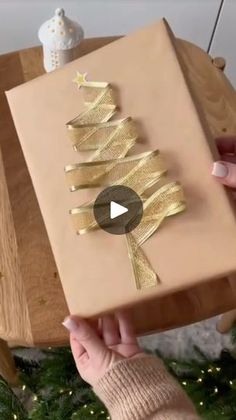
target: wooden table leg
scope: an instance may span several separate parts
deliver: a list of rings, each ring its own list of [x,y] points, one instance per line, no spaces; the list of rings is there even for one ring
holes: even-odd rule
[[[0,375],[11,385],[15,385],[19,384],[19,382],[16,368],[12,354],[8,346],[7,342],[4,341],[0,339]]]
[[[217,331],[223,334],[227,333],[232,329],[235,324],[236,326],[236,309],[234,309],[232,310],[227,312],[223,314],[217,324]],[[236,295],[236,275],[233,275],[229,276],[229,281],[233,294]]]

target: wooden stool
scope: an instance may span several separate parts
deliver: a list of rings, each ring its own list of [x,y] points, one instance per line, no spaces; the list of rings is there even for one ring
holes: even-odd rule
[[[0,56],[0,107],[1,119],[0,124],[1,134],[0,143],[2,154],[0,154],[0,312],[0,337],[7,342],[25,346],[56,346],[68,344],[68,334],[61,324],[68,311],[60,281],[38,204],[17,136],[4,93],[5,91],[45,73],[42,66],[42,49],[37,47]],[[230,279],[224,278],[158,299],[160,303],[150,303],[141,320],[134,317],[137,334],[147,331],[161,331],[199,321],[229,310],[236,306],[236,296],[235,287],[231,287]],[[236,93],[220,69],[213,64],[209,56],[200,49],[185,41],[179,41],[179,48],[182,58],[182,64],[186,69],[193,83],[193,93],[201,103],[213,136],[218,136],[227,132],[236,134]],[[10,354],[5,344],[1,341],[0,350],[0,373],[11,382],[15,381],[16,374]],[[85,39],[78,48],[78,54],[81,56],[115,40],[115,38]],[[227,113],[227,105],[232,110]]]

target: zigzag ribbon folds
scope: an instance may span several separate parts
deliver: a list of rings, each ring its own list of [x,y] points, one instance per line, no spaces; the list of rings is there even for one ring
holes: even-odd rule
[[[157,187],[158,183],[166,173],[166,169],[160,154],[158,150],[150,151],[138,155],[126,156],[138,139],[136,124],[130,117],[121,119],[112,119],[117,110],[115,98],[111,85],[104,82],[89,82],[84,79],[79,84],[84,95],[86,110],[67,124],[68,132],[74,150],[79,152],[86,151],[93,151],[88,161],[66,166],[65,170],[68,187],[72,191],[78,191],[84,188],[93,188],[120,185],[130,187],[139,195],[143,202],[143,216],[141,222],[132,232],[125,235],[128,249],[128,253],[132,266],[137,289],[142,289],[157,286],[160,280],[142,249],[142,245],[154,234],[166,217],[182,212],[185,208],[183,190],[177,182],[173,182]],[[77,234],[83,234],[99,228],[93,213],[93,201],[70,210],[71,217]]]

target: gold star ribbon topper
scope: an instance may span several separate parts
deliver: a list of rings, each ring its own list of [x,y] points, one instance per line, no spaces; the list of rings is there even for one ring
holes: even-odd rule
[[[77,84],[78,89],[87,82],[86,77],[87,77],[87,73],[80,73],[79,70],[76,74],[76,76],[74,80],[73,78],[73,82]]]

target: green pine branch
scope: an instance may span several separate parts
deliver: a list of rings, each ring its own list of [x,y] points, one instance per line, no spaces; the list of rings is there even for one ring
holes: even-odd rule
[[[0,419],[3,420],[25,420],[28,418],[27,413],[22,404],[3,378],[1,376],[0,379]]]
[[[23,386],[22,393],[24,397],[17,397],[4,380],[0,378],[0,420],[87,420],[91,419],[104,420],[109,419],[109,415],[106,409],[90,388],[88,384],[84,382],[77,372],[70,348],[45,349],[42,353],[42,357],[39,361],[32,359],[28,360],[24,354],[22,357],[18,354],[15,359]],[[234,352],[223,351],[217,360],[209,360],[202,351],[196,348],[192,360],[180,360],[166,359],[162,357],[167,367],[188,394],[194,403],[202,419],[207,420],[236,420],[236,358]],[[232,340],[236,345],[236,326],[232,331]],[[23,402],[28,396],[27,411],[24,407]],[[155,353],[161,356],[157,350]]]
[[[233,344],[236,344],[236,324],[234,324],[231,330],[231,339]]]

